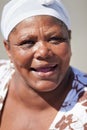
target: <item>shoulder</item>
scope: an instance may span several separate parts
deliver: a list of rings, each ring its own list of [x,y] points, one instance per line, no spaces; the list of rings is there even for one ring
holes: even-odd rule
[[[75,68],[71,67],[72,69],[72,73],[73,71],[74,76],[72,84],[72,88],[68,94],[62,106],[63,106],[61,110],[64,112],[63,116],[61,117],[59,121],[59,122],[55,125],[59,128],[62,123],[62,126],[65,126],[62,128],[66,129],[70,129],[70,128],[75,130],[79,129],[78,130],[82,129],[81,130],[85,129],[83,130],[86,130],[87,128],[87,74],[82,72],[79,70]],[[59,116],[59,113],[58,114]]]
[[[4,77],[10,68],[10,61],[8,60],[0,60],[0,81],[3,77],[3,75]]]
[[[10,60],[0,60],[0,90],[5,87],[5,86],[8,82],[12,75],[14,71],[14,69],[10,62]]]
[[[86,74],[82,72],[77,69],[71,67],[72,69],[73,74],[74,76],[73,75],[72,87],[67,96],[63,104],[64,107],[65,105],[67,110],[71,109],[76,106],[76,104],[80,103],[81,104],[85,103],[86,105],[86,109],[87,107],[87,74]]]
[[[2,72],[10,70],[13,70],[14,68],[13,64],[9,61],[11,60],[7,60],[1,59],[3,60],[0,60],[0,77],[1,75],[2,74],[4,73],[1,73]]]
[[[8,89],[8,85],[9,81],[11,79],[13,72],[14,74],[14,69],[12,65],[11,67],[11,64],[9,60],[0,60],[0,111],[2,109],[3,103],[4,100]]]
[[[7,70],[10,62],[9,60],[0,60],[0,77],[2,77],[3,73]]]
[[[10,60],[1,59],[0,62],[0,67],[3,65],[7,64],[9,61]]]
[[[9,76],[7,74],[9,69],[8,68],[9,60],[0,60],[0,112],[3,106],[3,101],[4,101],[8,88],[7,90],[6,85],[8,82],[7,77]]]
[[[72,89],[74,89],[74,90],[78,96],[78,102],[85,106],[86,106],[87,109],[87,74],[80,71],[78,69],[72,68],[74,74],[74,78],[73,82]]]
[[[72,67],[72,69],[74,76],[74,82],[79,84],[79,85],[87,87],[87,73],[85,73],[77,69]]]
[[[9,72],[9,75],[14,69],[13,64],[9,61],[11,60],[0,60],[0,80],[1,78],[1,77],[6,76],[6,73]]]
[[[2,69],[10,64],[10,60],[6,60],[2,59],[0,61],[0,70],[2,70]]]

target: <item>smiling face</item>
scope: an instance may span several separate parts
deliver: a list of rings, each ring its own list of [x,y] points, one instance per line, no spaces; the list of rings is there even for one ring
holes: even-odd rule
[[[69,67],[69,64],[71,55],[70,40],[69,36],[69,32],[65,26],[55,18],[54,18],[50,16],[34,16],[36,17],[32,17],[25,20],[16,26],[16,27],[11,33],[9,37],[9,44],[5,44],[6,46],[6,48],[11,59],[15,66],[16,70],[15,75],[19,78],[15,80],[17,80],[22,83],[38,91],[45,92],[53,90],[58,87],[59,84],[61,83],[65,76]]]

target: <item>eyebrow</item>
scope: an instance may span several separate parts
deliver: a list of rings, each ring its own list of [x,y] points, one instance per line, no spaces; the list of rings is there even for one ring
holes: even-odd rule
[[[18,41],[21,42],[25,40],[28,40],[32,38],[36,40],[37,40],[37,36],[33,35],[29,34],[31,35],[27,34],[29,35],[26,34],[25,36],[25,34],[18,38]]]

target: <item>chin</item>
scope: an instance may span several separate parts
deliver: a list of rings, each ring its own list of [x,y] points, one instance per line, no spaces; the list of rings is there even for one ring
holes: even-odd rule
[[[38,84],[36,84],[36,87],[34,89],[39,92],[49,92],[55,90],[58,86],[58,84],[54,83],[50,82],[52,83],[48,82],[42,83],[42,82]]]

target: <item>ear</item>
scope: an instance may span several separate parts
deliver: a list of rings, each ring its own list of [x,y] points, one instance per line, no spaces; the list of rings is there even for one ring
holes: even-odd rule
[[[11,59],[11,50],[9,41],[5,40],[3,41],[4,45],[5,48],[9,58]]]

